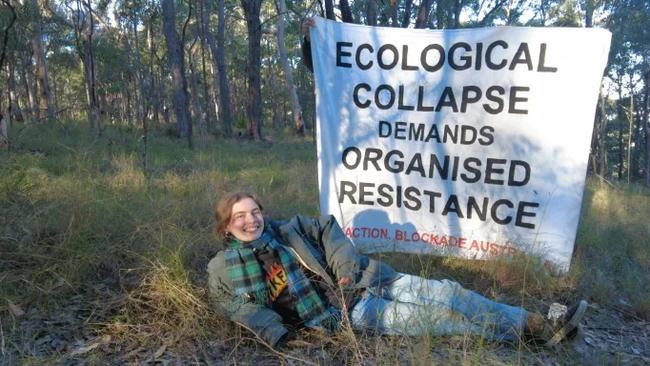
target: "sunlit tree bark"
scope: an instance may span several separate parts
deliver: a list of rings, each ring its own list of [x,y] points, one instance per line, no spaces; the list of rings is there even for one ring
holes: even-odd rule
[[[247,114],[248,122],[247,133],[250,139],[258,140],[262,139],[261,129],[262,117],[261,82],[260,67],[261,69],[261,30],[260,13],[262,0],[241,0],[241,4],[244,11],[247,26],[248,42],[247,71],[248,90],[247,107]]]
[[[34,8],[34,15],[35,19],[32,39],[33,55],[36,67],[36,77],[39,93],[39,110],[38,115],[41,122],[45,122],[54,120],[55,114],[53,99],[49,85],[48,74],[48,69],[46,63],[44,47],[41,40],[42,36],[42,22],[38,0],[32,0],[32,4]]]
[[[173,0],[162,0],[163,25],[172,77],[174,109],[179,137],[188,139],[188,145],[192,147],[192,135],[191,122],[189,116],[189,111],[187,87],[187,81],[185,75],[184,50],[176,31],[175,9]]]
[[[304,134],[304,123],[302,113],[302,109],[298,97],[293,79],[292,70],[288,62],[284,40],[284,15],[286,12],[286,7],[285,0],[277,0],[278,19],[277,22],[277,37],[279,56],[279,60],[284,72],[291,101],[294,126],[296,133],[302,135]]]

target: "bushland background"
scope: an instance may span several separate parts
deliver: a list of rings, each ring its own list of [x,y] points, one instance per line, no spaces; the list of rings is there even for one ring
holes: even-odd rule
[[[650,364],[650,125],[650,0],[545,0],[333,1],[71,0],[0,0],[0,359],[0,364],[235,364],[395,364]],[[529,345],[500,345],[475,337],[366,337],[346,329],[332,337],[303,331],[285,348],[273,352],[244,330],[218,317],[211,308],[206,290],[205,264],[221,247],[212,235],[213,205],[221,194],[239,188],[259,192],[270,217],[285,217],[298,212],[318,215],[312,75],[300,63],[299,28],[305,17],[317,14],[350,22],[392,27],[451,28],[499,25],[602,27],[612,31],[612,47],[595,116],[588,180],[574,258],[568,276],[555,277],[534,258],[473,262],[450,258],[389,255],[381,257],[401,270],[435,278],[451,278],[494,299],[542,311],[553,301],[570,302],[583,297],[591,302],[581,338],[551,350]]]

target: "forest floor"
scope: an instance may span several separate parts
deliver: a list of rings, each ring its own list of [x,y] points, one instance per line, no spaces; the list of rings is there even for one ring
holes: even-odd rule
[[[35,126],[15,130],[10,153],[0,152],[0,365],[100,364],[248,364],[263,365],[286,364],[360,364],[567,365],[645,365],[650,364],[650,230],[650,190],[634,185],[613,185],[591,178],[586,188],[576,246],[570,270],[565,276],[557,277],[534,258],[487,262],[400,254],[383,254],[379,256],[401,271],[432,278],[450,278],[495,300],[543,312],[552,302],[569,303],[584,298],[590,303],[579,338],[551,349],[524,344],[507,345],[469,336],[388,337],[357,334],[346,328],[332,336],[303,331],[285,347],[274,352],[244,330],[216,315],[208,301],[205,270],[207,262],[220,249],[212,233],[212,206],[222,193],[243,188],[260,193],[269,217],[282,218],[298,213],[318,215],[315,145],[297,138],[276,138],[277,143],[209,140],[207,146],[190,151],[182,142],[161,135],[150,135],[147,167],[143,170],[141,143],[137,130],[108,127],[102,140],[96,141],[84,129]]]
[[[352,346],[349,339],[328,339],[321,335],[304,332],[279,351],[272,351],[253,339],[251,334],[221,322],[225,328],[223,333],[174,344],[174,334],[164,335],[159,343],[146,346],[139,340],[153,330],[133,329],[133,337],[113,336],[103,325],[129,300],[128,296],[104,284],[97,284],[49,309],[43,309],[25,304],[25,309],[13,304],[10,319],[3,317],[0,337],[0,365],[27,364],[148,364],[152,365],[237,364],[273,365],[278,364],[318,364],[322,365],[351,364],[468,364],[484,365],[489,364],[560,365],[573,364],[596,365],[650,365],[650,322],[633,315],[623,303],[617,307],[604,307],[594,303],[590,304],[580,334],[572,342],[551,348],[491,343],[479,344],[482,340],[456,336],[431,338],[395,337],[366,337],[356,334]]]

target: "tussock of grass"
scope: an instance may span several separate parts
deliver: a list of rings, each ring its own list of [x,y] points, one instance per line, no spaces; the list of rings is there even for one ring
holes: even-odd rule
[[[214,335],[215,325],[226,325],[211,312],[206,299],[206,290],[191,283],[183,265],[177,260],[171,266],[157,262],[151,263],[150,267],[141,275],[140,283],[127,293],[121,313],[108,323],[101,333],[110,334],[126,343],[136,341],[141,347],[158,347],[162,344],[172,347],[183,347],[200,339],[204,339],[209,334]]]

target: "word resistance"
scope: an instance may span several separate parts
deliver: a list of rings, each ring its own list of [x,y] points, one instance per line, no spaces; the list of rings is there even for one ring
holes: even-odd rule
[[[523,201],[517,202],[502,198],[491,201],[489,197],[478,197],[470,196],[463,200],[454,194],[443,197],[442,193],[428,190],[424,190],[411,186],[392,186],[388,184],[378,184],[367,182],[359,182],[341,181],[339,187],[339,203],[346,203],[360,205],[391,207],[405,208],[412,211],[419,211],[424,210],[430,213],[440,213],[443,217],[453,213],[458,219],[471,219],[476,218],[485,222],[489,219],[500,225],[509,225],[514,221],[514,225],[520,227],[528,229],[535,229],[535,225],[532,221],[537,215],[536,209],[540,206],[539,203]]]

